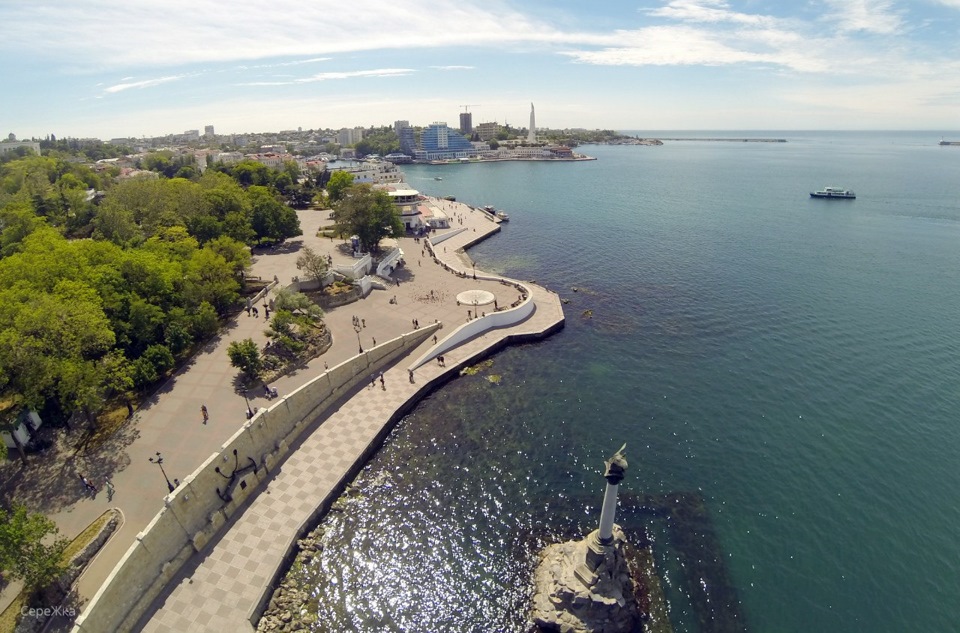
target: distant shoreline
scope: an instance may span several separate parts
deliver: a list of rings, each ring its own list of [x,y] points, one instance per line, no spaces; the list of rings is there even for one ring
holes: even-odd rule
[[[729,138],[721,137],[707,138],[701,137],[697,138],[691,137],[676,137],[674,138],[660,138],[657,140],[666,141],[696,141],[719,142],[743,142],[766,143],[786,143],[788,140],[781,138]]]
[[[497,162],[572,162],[597,160],[597,158],[583,155],[569,158],[542,158],[528,157],[506,158],[486,158],[463,160],[454,159],[450,160],[418,161],[412,161],[412,164],[429,165],[443,165],[466,164]]]

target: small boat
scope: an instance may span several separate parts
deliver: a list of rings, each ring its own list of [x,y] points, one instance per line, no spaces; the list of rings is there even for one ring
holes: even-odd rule
[[[503,211],[498,210],[491,205],[486,205],[481,209],[490,215],[499,219],[504,222],[509,221],[509,216]]]
[[[812,192],[809,195],[814,198],[847,199],[855,199],[857,195],[852,191],[837,187],[824,187],[822,191]]]
[[[443,179],[444,178],[437,176],[439,177],[434,177],[434,180],[437,181],[442,181]]]

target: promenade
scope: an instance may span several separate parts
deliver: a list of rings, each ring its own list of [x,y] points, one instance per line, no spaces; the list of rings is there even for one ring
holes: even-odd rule
[[[222,626],[231,623],[243,630],[252,628],[246,618],[256,599],[272,581],[279,559],[297,526],[361,466],[366,454],[378,444],[393,418],[451,372],[515,336],[534,336],[562,323],[562,311],[556,296],[534,287],[535,314],[518,326],[496,330],[473,339],[446,354],[446,371],[432,362],[416,370],[415,383],[409,383],[406,365],[433,345],[430,339],[384,374],[386,389],[366,387],[319,417],[314,431],[280,467],[266,486],[229,527],[181,570],[183,585],[174,584],[155,604],[145,630],[190,631]],[[32,509],[46,510],[66,536],[74,536],[108,507],[119,507],[125,521],[82,576],[78,588],[81,607],[97,590],[135,538],[162,506],[167,489],[161,471],[147,459],[161,451],[166,472],[172,480],[189,474],[244,423],[246,403],[236,388],[236,370],[230,366],[225,350],[229,342],[249,337],[263,345],[266,320],[239,314],[222,333],[164,385],[139,411],[136,419],[107,444],[94,451],[65,457],[44,482],[25,478],[18,484]],[[434,262],[411,237],[399,239],[407,264],[395,275],[402,283],[326,313],[325,321],[333,336],[333,346],[326,353],[272,384],[283,395],[357,353],[360,345],[365,348],[412,330],[413,318],[423,326],[439,321],[444,325],[440,338],[467,321],[467,306],[456,306],[455,294],[474,287],[492,292],[503,306],[516,300],[516,289],[496,282],[457,277]],[[315,237],[318,227],[327,223],[327,212],[300,211],[304,235],[271,252],[255,253],[252,274],[286,283],[299,274],[294,261],[304,244],[345,264],[353,260],[340,250],[341,241]],[[455,251],[497,230],[497,226],[463,204],[437,201],[452,214],[461,214],[464,231],[436,247],[437,255],[453,267],[464,268]],[[101,484],[110,477],[116,492],[109,497],[102,486],[95,498],[81,493],[78,472]],[[354,315],[366,322],[358,337],[352,326]],[[205,404],[210,412],[210,421],[204,425],[199,408]],[[267,402],[254,395],[251,405],[264,407]]]

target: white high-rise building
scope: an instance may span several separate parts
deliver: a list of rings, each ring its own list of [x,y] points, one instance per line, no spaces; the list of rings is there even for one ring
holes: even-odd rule
[[[536,137],[535,114],[534,105],[531,101],[531,108],[529,126],[527,141],[529,143],[536,143]]]

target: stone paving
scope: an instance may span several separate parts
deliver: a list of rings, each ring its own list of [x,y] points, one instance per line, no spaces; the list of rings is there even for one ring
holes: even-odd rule
[[[415,371],[415,383],[410,383],[407,371],[408,362],[433,346],[430,340],[384,373],[385,389],[378,383],[358,388],[353,396],[320,416],[321,423],[274,473],[265,486],[220,537],[193,558],[158,599],[141,623],[144,631],[166,633],[215,630],[254,631],[248,618],[263,594],[269,593],[281,561],[301,524],[325,501],[332,500],[345,482],[352,477],[384,435],[398,410],[425,392],[447,372],[455,372],[510,337],[537,337],[562,322],[562,311],[557,297],[534,285],[535,314],[519,325],[487,332],[445,354],[446,369],[432,362]],[[445,241],[450,266],[461,266],[452,253],[464,243],[478,238],[472,231]],[[514,291],[494,282],[487,290],[499,285],[501,294]],[[476,283],[450,275],[455,284]],[[456,309],[452,325],[463,322]],[[424,320],[431,317],[433,311],[425,310]]]
[[[245,420],[246,404],[236,385],[237,371],[230,366],[226,351],[229,342],[249,338],[265,344],[266,322],[241,313],[140,407],[135,419],[99,448],[82,451],[63,443],[47,451],[56,454],[42,464],[38,459],[6,481],[10,496],[51,517],[66,537],[74,537],[109,507],[118,507],[125,521],[81,577],[77,589],[81,606],[94,594],[137,535],[161,508],[167,490],[162,472],[147,459],[161,451],[165,470],[171,481],[186,476],[233,434]],[[367,349],[377,340],[385,341],[411,329],[413,318],[423,325],[438,321],[445,325],[445,333],[467,321],[468,306],[456,306],[456,293],[480,288],[492,293],[501,305],[508,305],[516,299],[514,288],[494,282],[455,277],[421,253],[422,245],[409,238],[398,239],[408,265],[396,272],[402,285],[374,291],[361,301],[329,311],[324,318],[333,335],[333,346],[323,355],[272,384],[282,393],[292,391],[319,373],[355,355],[360,345]],[[317,228],[329,223],[327,212],[299,211],[304,235],[272,250],[254,252],[253,274],[287,283],[298,274],[294,261],[304,245],[334,258],[335,264],[353,262],[342,241],[316,237]],[[437,378],[441,369],[431,364],[417,370],[417,384],[410,386],[403,361],[386,373],[388,391],[374,390],[359,395],[365,406],[386,407],[360,414],[382,426],[398,406],[428,381]],[[538,311],[519,327],[493,332],[473,340],[460,349],[445,353],[449,372],[463,359],[501,342],[507,334],[538,330],[538,324],[562,322],[562,312],[557,297],[533,286]],[[461,218],[450,231],[467,229],[436,248],[438,256],[454,267],[465,268],[456,255],[457,249],[497,229],[480,211],[472,211],[464,204],[441,201],[435,202],[455,218]],[[326,457],[328,465],[357,459],[346,430],[327,440],[329,445],[347,447]],[[86,494],[79,480],[80,472],[100,486],[96,495]],[[359,335],[352,329],[353,316],[366,320]],[[204,425],[199,406],[207,405],[211,419]],[[266,401],[252,396],[251,405],[263,407]],[[416,358],[430,346],[426,344],[407,358]],[[292,469],[294,455],[280,469]],[[188,630],[204,630],[198,621]],[[105,482],[114,484],[110,493]],[[328,423],[337,419],[335,411]]]

